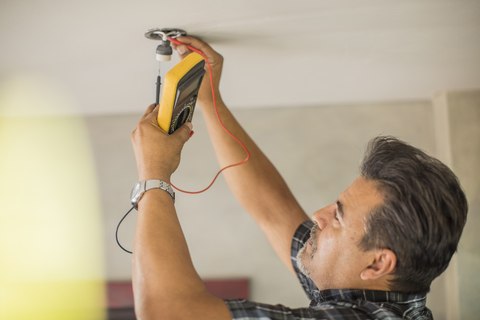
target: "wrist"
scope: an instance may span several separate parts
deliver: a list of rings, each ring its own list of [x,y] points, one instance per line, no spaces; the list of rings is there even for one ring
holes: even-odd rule
[[[133,206],[137,209],[139,202],[142,198],[149,190],[156,189],[160,189],[164,192],[168,193],[175,204],[175,193],[170,183],[159,179],[150,179],[152,180],[141,181],[136,183],[131,192],[130,198]]]
[[[171,184],[171,181],[170,176],[154,175],[147,175],[143,176],[139,175],[139,181],[157,180],[159,180],[167,182],[169,184]]]
[[[203,102],[204,101],[208,101],[213,102],[213,98],[211,86],[209,86],[209,87],[203,90],[199,91],[198,98],[197,96],[197,101]],[[214,90],[215,96],[215,98],[217,101],[222,98],[218,87],[215,87]]]
[[[163,172],[139,172],[139,181],[157,180],[161,180],[171,184],[171,174]]]
[[[197,99],[197,102],[202,110],[205,109],[209,109],[214,107],[214,103],[212,94],[209,94],[211,95],[201,97],[200,99],[200,95]],[[219,92],[216,92],[215,95],[215,100],[217,107],[223,104],[223,100]]]

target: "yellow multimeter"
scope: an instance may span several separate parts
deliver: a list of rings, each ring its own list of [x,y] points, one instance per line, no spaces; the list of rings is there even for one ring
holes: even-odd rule
[[[179,128],[187,121],[192,121],[194,111],[199,89],[205,73],[204,65],[205,61],[203,57],[197,53],[191,53],[183,59],[175,66],[171,70],[166,73],[162,91],[158,116],[157,120],[160,127],[166,132],[170,134]]]

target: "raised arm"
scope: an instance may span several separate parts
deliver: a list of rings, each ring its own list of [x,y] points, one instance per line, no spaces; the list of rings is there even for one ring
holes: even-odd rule
[[[211,295],[206,289],[201,279],[194,268],[188,249],[175,209],[173,201],[169,193],[159,189],[153,189],[146,192],[138,203],[138,215],[134,241],[132,268],[132,278],[135,302],[135,312],[138,319],[146,320],[153,319],[213,319],[226,320],[231,318],[228,308],[223,301]],[[180,159],[180,153],[184,143],[188,140],[191,128],[188,123],[169,136],[157,125],[158,108],[154,110],[155,105],[151,105],[133,133],[132,138],[140,181],[158,179],[170,183],[170,177],[178,166]]]
[[[243,165],[228,169],[223,173],[230,188],[237,199],[260,227],[278,255],[287,267],[294,272],[290,256],[290,248],[293,235],[297,227],[304,221],[309,219],[294,197],[283,179],[273,165],[239,124],[224,103],[220,95],[219,86],[223,62],[223,57],[216,52],[207,44],[193,37],[181,37],[180,41],[200,50],[206,55],[211,65],[217,106],[219,114],[226,128],[246,146],[251,155],[250,160]],[[242,147],[225,132],[218,121],[214,108],[208,69],[198,97],[198,102],[203,113],[214,148],[221,167],[242,161],[247,156]],[[189,54],[188,47],[174,45],[182,58]]]

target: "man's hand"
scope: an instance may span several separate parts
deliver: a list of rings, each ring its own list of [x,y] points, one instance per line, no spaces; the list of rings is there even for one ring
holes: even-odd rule
[[[186,36],[176,39],[179,41],[195,48],[203,52],[209,61],[212,71],[213,82],[215,94],[217,101],[220,100],[219,86],[223,64],[223,57],[215,51],[206,43],[193,37]],[[199,92],[198,99],[202,106],[208,104],[204,102],[213,102],[209,71],[207,65],[205,65],[206,73]],[[181,59],[182,59],[192,52],[185,46],[172,43],[172,47],[176,49]]]
[[[191,123],[187,122],[173,133],[169,135],[160,128],[157,122],[158,108],[152,103],[148,108],[135,129],[132,133],[131,138],[134,150],[137,166],[140,181],[155,179],[163,180],[170,183],[170,178],[172,174],[177,168],[180,162],[180,155],[185,142],[189,139],[192,127]]]

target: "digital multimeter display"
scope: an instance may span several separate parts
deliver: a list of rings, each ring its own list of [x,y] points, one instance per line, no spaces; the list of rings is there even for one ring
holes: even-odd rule
[[[188,87],[181,91],[179,89],[179,95],[177,99],[177,101],[181,102],[182,101],[192,93],[196,91],[199,87],[200,82],[202,79],[203,78],[198,78],[191,84]]]

